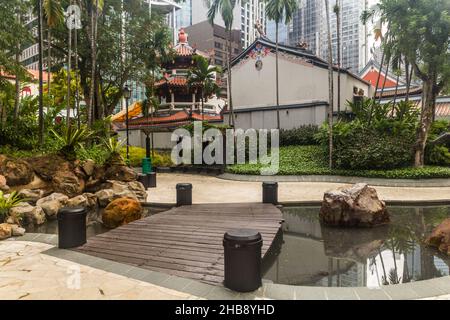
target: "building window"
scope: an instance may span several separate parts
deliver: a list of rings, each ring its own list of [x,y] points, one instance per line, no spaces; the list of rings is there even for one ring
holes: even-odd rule
[[[219,59],[215,59],[215,64],[218,65],[222,66],[223,65],[223,61]]]
[[[215,42],[215,48],[222,49],[223,49],[223,44],[219,42]]]

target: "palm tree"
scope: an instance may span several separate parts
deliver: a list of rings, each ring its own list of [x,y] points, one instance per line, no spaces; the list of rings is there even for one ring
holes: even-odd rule
[[[43,100],[43,38],[43,15],[42,0],[37,0],[38,9],[37,7],[38,19],[38,56],[39,78],[39,99],[38,97],[39,105],[39,110],[38,114],[39,124],[39,142],[42,147],[44,140],[44,123]]]
[[[208,14],[207,12],[208,20],[212,26],[218,12],[220,12],[222,19],[225,24],[225,28],[228,34],[227,44],[228,48],[227,65],[227,72],[228,94],[228,104],[230,112],[230,117],[229,122],[230,126],[234,127],[234,113],[232,99],[232,86],[231,71],[232,49],[231,43],[232,39],[232,29],[234,17],[233,12],[238,1],[239,0],[204,0],[206,5],[208,8]],[[247,0],[241,0],[242,4],[246,3]]]
[[[333,92],[333,76],[332,53],[332,48],[330,19],[329,4],[329,0],[324,0],[325,2],[326,19],[327,27],[328,52],[328,59],[329,81],[329,103],[328,112],[329,134],[329,168],[332,169],[332,163],[333,141],[333,133],[332,135],[333,127],[333,107],[334,103]]]
[[[337,41],[337,60],[338,70],[337,89],[338,93],[337,98],[337,105],[338,119],[340,116],[340,101],[341,95],[340,97],[341,91],[341,20],[340,22],[341,14],[341,7],[340,2],[341,1],[337,0],[336,1],[334,8],[334,12],[336,15],[336,19]]]
[[[96,46],[97,36],[97,25],[98,9],[103,6],[103,0],[92,0],[91,7],[91,30],[90,34],[91,52],[91,64],[92,62],[91,71],[90,96],[89,98],[88,113],[87,117],[88,121],[88,125],[91,126],[93,122],[94,104],[97,101],[94,97],[96,90],[95,91],[96,82],[95,80],[96,76],[97,50]]]
[[[298,0],[267,0],[266,11],[266,17],[276,22],[276,95],[277,117],[277,129],[280,129],[279,99],[279,76],[278,55],[279,47],[278,34],[279,24],[284,18],[286,25],[290,22],[292,18],[294,13],[298,7]]]
[[[194,58],[195,66],[189,71],[188,76],[188,81],[189,85],[194,86],[198,86],[200,91],[201,103],[201,107],[202,119],[204,119],[204,100],[213,93],[218,86],[217,85],[215,80],[217,74],[221,72],[220,68],[216,66],[210,65],[209,60],[201,56],[195,56]]]
[[[60,0],[43,0],[43,10],[48,30],[47,31],[47,73],[48,71],[47,78],[47,86],[48,96],[51,97],[51,87],[50,78],[52,61],[51,48],[52,32],[51,34],[52,29],[59,25],[63,20],[63,12]]]

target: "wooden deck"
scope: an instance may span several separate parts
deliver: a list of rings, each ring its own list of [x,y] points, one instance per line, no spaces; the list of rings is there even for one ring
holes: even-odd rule
[[[136,221],[99,235],[89,238],[86,244],[75,250],[91,255],[152,270],[218,285],[222,285],[223,277],[224,261],[222,240],[225,232],[234,228],[249,228],[258,230],[262,235],[263,239],[262,256],[267,252],[280,229],[282,218],[282,212],[272,204],[247,203],[245,204],[203,204],[179,207]]]

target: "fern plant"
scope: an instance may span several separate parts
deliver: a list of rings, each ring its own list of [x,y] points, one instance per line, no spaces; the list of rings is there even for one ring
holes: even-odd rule
[[[14,207],[18,206],[24,199],[19,195],[17,191],[15,191],[11,192],[7,197],[1,190],[0,193],[0,220],[7,220],[5,219],[9,217],[9,210]],[[17,217],[15,218],[19,218],[21,217]]]
[[[62,146],[59,151],[62,156],[69,160],[76,160],[76,148],[84,148],[84,144],[94,133],[85,126],[80,127],[79,129],[72,126],[68,127],[63,129],[62,135],[58,133],[52,129],[51,132]]]
[[[103,139],[103,143],[109,154],[108,158],[106,162],[111,165],[122,165],[124,164],[124,160],[120,152],[125,142],[125,140],[119,140],[113,137],[112,137],[108,139]]]

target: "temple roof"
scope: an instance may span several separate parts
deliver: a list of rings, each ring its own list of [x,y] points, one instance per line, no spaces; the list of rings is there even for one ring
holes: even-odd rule
[[[196,48],[191,47],[188,42],[188,35],[185,31],[183,27],[179,30],[178,39],[178,44],[173,48],[175,51],[177,56],[192,56],[197,54],[205,57],[209,56],[205,53],[196,49]]]

